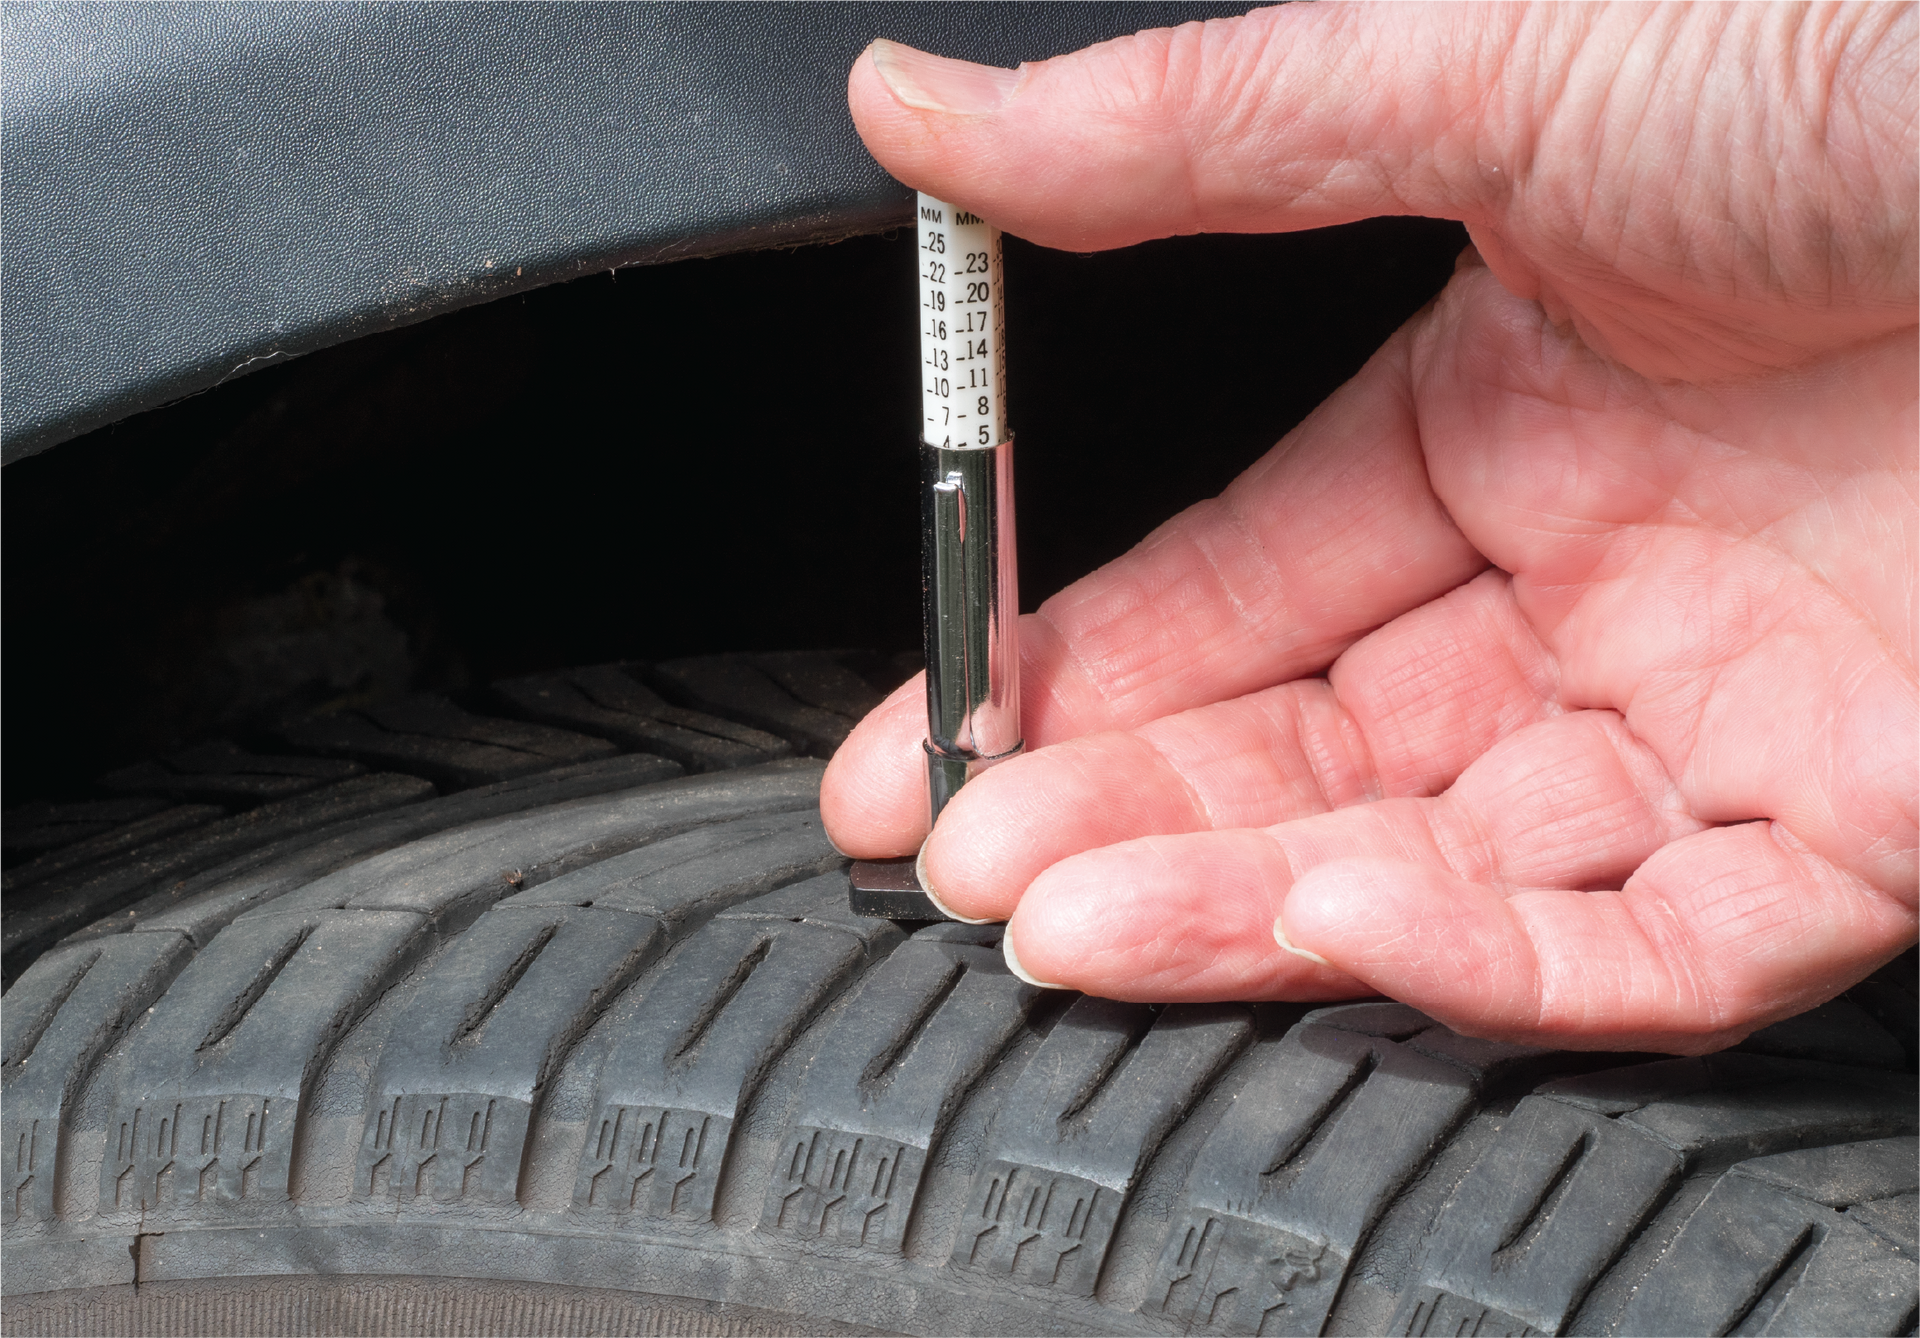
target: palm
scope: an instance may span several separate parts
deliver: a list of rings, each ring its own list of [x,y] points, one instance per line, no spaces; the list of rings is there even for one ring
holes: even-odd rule
[[[1792,103],[1750,95],[1727,23],[1760,48],[1793,35],[1766,11],[1543,11],[1487,10],[1286,10],[1140,38],[1029,69],[1009,110],[969,121],[920,90],[939,68],[856,66],[852,102],[882,160],[1038,240],[1086,247],[1208,225],[1294,227],[1419,203],[1464,218],[1495,269],[1471,253],[1446,293],[1223,497],[1193,508],[1023,621],[1023,702],[1031,751],[968,785],[926,841],[921,862],[946,905],[1001,919],[1026,971],[1100,994],[1148,999],[1394,995],[1471,1032],[1581,1045],[1704,1051],[1832,995],[1913,940],[1915,931],[1916,351],[1911,254],[1912,11],[1855,11],[1856,33],[1823,28],[1838,68],[1855,48],[1884,69],[1770,159]],[[856,855],[909,853],[923,840],[917,683],[869,717],[828,772],[822,803],[837,840]],[[1493,70],[1539,62],[1547,120],[1527,131],[1463,120],[1461,108],[1527,106],[1513,89],[1397,87],[1419,51],[1497,49]],[[1616,68],[1666,70],[1678,124],[1734,126],[1751,156],[1732,170],[1647,110],[1642,83],[1610,84]],[[1500,134],[1526,146],[1530,191],[1497,184]],[[1717,246],[1753,224],[1782,247]],[[1336,167],[1359,141],[1379,156]]]
[[[1135,553],[1060,594],[1029,622],[1028,703],[1034,743],[1055,745],[987,774],[957,800],[931,849],[943,896],[975,915],[1021,914],[1030,969],[1123,998],[1331,997],[1384,990],[1485,1030],[1581,1039],[1596,998],[1612,1007],[1594,1042],[1698,1048],[1809,1003],[1839,962],[1863,971],[1911,937],[1914,911],[1900,863],[1913,846],[1912,780],[1912,342],[1898,339],[1843,376],[1808,375],[1780,394],[1660,389],[1558,337],[1481,269],[1470,268],[1349,386],[1226,495],[1175,520]],[[1415,866],[1358,898],[1347,888],[1299,906],[1288,895],[1308,869],[1360,858]],[[1333,954],[1360,979],[1275,952],[1269,928],[1284,904],[1290,932]],[[912,687],[864,727],[858,749],[919,729]],[[1721,970],[1710,980],[1682,969],[1712,942]],[[844,774],[828,795],[878,816],[864,786],[844,798]],[[1780,898],[1812,875],[1821,896]],[[1653,960],[1673,965],[1667,978],[1642,978]],[[1259,551],[1234,552],[1253,525]]]
[[[1510,896],[1478,936],[1451,896],[1418,905],[1421,883],[1368,910],[1379,946],[1362,950],[1369,981],[1495,1028],[1581,1030],[1596,1001],[1643,1006],[1611,1008],[1606,1028],[1664,1047],[1700,1048],[1816,1001],[1912,939],[1914,829],[1914,342],[1906,336],[1785,384],[1720,393],[1651,385],[1554,336],[1483,272],[1465,274],[1417,344],[1414,398],[1431,485],[1470,542],[1497,567],[1479,608],[1446,639],[1468,672],[1468,697],[1451,702],[1447,762],[1468,761],[1458,783],[1418,824],[1453,828],[1446,866]],[[1623,898],[1510,897],[1519,888],[1621,888]],[[1341,913],[1332,938],[1361,937],[1345,897],[1318,911]],[[1532,963],[1487,961],[1487,942],[1533,949]],[[1418,958],[1399,935],[1425,918],[1432,941]],[[1529,675],[1506,674],[1488,711],[1487,680],[1503,664],[1528,664]],[[1392,668],[1378,692],[1442,690],[1438,683],[1394,687]],[[1294,933],[1310,935],[1313,908],[1302,906]]]

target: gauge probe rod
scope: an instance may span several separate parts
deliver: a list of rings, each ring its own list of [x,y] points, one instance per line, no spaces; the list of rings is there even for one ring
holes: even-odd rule
[[[917,202],[922,411],[921,442],[922,569],[928,727],[925,745],[931,823],[968,778],[1021,750],[1017,636],[1018,594],[1012,468],[1013,438],[1006,428],[1004,318],[1001,233],[975,216],[922,193]]]
[[[922,385],[920,438],[923,602],[928,732],[924,743],[930,826],[958,790],[979,771],[1020,751],[1017,621],[1018,608],[1011,437],[1005,426],[1005,340],[1000,233],[969,213],[921,193],[916,202],[919,339]],[[944,918],[943,909],[926,894],[910,859],[855,861],[849,871],[850,906],[857,914],[913,922]]]

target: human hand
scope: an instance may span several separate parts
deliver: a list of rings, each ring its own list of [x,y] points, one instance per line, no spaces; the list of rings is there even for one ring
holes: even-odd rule
[[[921,864],[942,902],[965,916],[1010,919],[1007,943],[1028,976],[1122,999],[1323,998],[1387,993],[1473,1034],[1578,1047],[1706,1052],[1834,995],[1915,940],[1917,535],[1915,13],[1913,8],[1313,6],[1144,34],[1012,71],[988,71],[878,42],[853,67],[849,101],[865,142],[894,175],[1039,243],[1086,251],[1197,231],[1284,231],[1397,212],[1462,219],[1474,241],[1444,293],[1222,497],[1191,508],[1021,621],[1023,712],[1030,751],[969,783],[927,839]],[[858,857],[910,854],[925,838],[922,687],[916,678],[862,723],[828,768],[821,801],[835,843]]]

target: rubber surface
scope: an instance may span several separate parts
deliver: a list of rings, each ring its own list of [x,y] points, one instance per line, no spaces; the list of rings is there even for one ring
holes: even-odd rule
[[[16,1303],[10,1312],[20,1330],[65,1338],[250,1338],[263,1334],[398,1335],[536,1334],[556,1338],[772,1338],[795,1334],[864,1334],[874,1330],[826,1323],[744,1307],[539,1284],[378,1276],[315,1276],[139,1285],[37,1294]]]
[[[76,841],[22,864],[40,923],[74,897],[103,915],[39,951],[26,939],[3,1008],[6,1332],[1130,1333],[1912,1333],[1918,1244],[1912,953],[1851,994],[1707,1059],[1575,1054],[1473,1041],[1397,1004],[1145,1006],[1036,989],[1006,973],[993,926],[899,926],[850,914],[844,861],[825,840],[814,804],[822,754],[906,666],[869,656],[811,653],[604,667],[501,686],[487,701],[422,702],[303,740],[362,767],[407,761],[439,779],[370,770],[153,837],[154,857],[75,814]],[[732,768],[653,725],[790,755]],[[634,741],[681,749],[715,769],[687,775]],[[325,807],[348,784],[384,797],[352,812]]]
[[[309,3],[237,6],[192,0],[101,9],[80,2],[0,7],[8,75],[0,91],[0,158],[9,184],[0,208],[7,310],[0,459],[11,461],[126,416],[324,346],[600,269],[876,232],[908,219],[911,194],[884,174],[861,146],[844,106],[846,72],[865,43],[882,34],[951,54],[1012,66],[1136,30],[1237,11],[1223,4],[568,4],[361,6]]]

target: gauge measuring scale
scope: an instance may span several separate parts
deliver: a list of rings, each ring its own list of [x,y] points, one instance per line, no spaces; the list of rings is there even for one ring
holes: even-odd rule
[[[922,412],[921,439],[922,573],[928,727],[926,745],[930,824],[969,777],[1021,750],[1017,639],[1018,591],[1013,498],[1013,440],[1005,425],[1005,334],[1001,233],[970,213],[921,193],[917,200]]]

